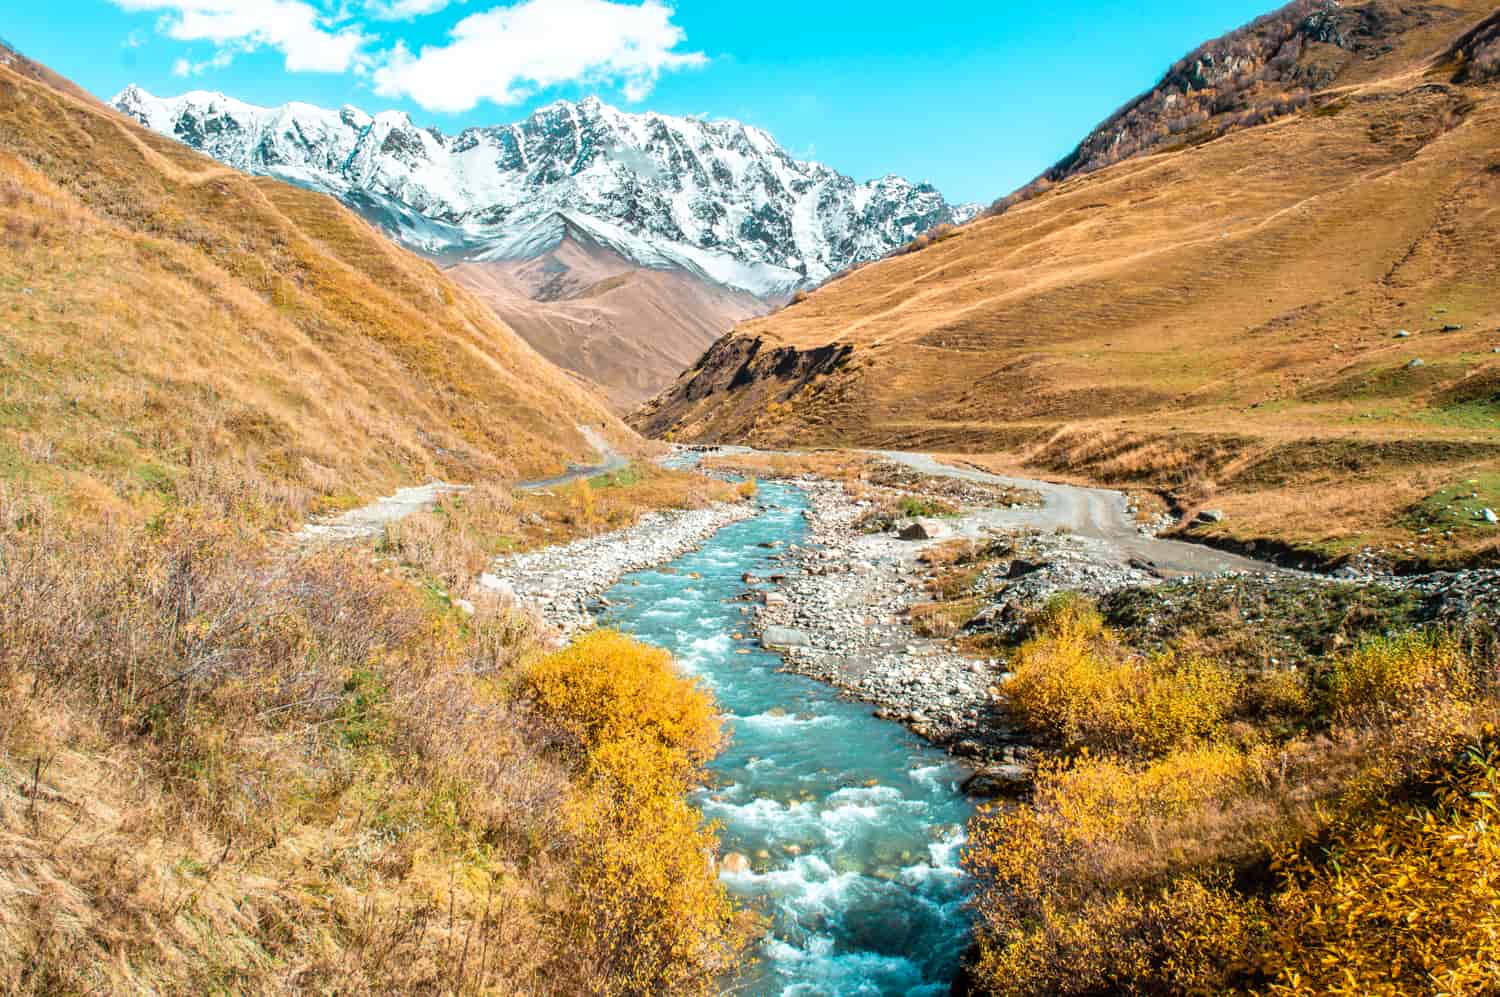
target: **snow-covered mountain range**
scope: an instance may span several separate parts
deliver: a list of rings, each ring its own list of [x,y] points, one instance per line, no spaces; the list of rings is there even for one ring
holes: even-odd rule
[[[573,230],[644,267],[682,270],[765,298],[777,297],[884,254],[938,223],[966,221],[978,211],[977,205],[950,205],[934,187],[893,176],[861,184],[821,164],[797,161],[764,131],[737,122],[622,112],[595,99],[550,104],[517,124],[468,129],[454,136],[418,126],[403,112],[366,113],[350,106],[334,111],[299,103],[264,109],[210,91],[160,99],[132,85],[113,98],[113,106],[158,132],[169,135],[233,167],[329,192],[359,210],[411,248],[449,262],[530,259],[551,250]]]

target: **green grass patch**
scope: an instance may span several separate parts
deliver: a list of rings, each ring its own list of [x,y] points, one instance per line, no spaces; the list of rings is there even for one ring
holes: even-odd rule
[[[138,465],[133,469],[135,475],[144,491],[154,493],[166,497],[174,497],[176,492],[176,484],[174,475],[167,469],[155,463],[148,461]]]
[[[640,483],[646,475],[639,465],[633,463],[620,470],[589,479],[590,486],[599,490],[622,487],[627,487]]]
[[[1358,372],[1331,384],[1318,385],[1300,396],[1304,401],[1346,401],[1360,399],[1385,399],[1406,398],[1462,378],[1469,369],[1464,364],[1452,362],[1430,362],[1421,367],[1411,368],[1408,360],[1397,365],[1377,367]],[[1417,352],[1414,348],[1412,358],[1417,359]]]
[[[1483,515],[1485,509],[1500,511],[1500,472],[1486,472],[1469,477],[1436,491],[1411,507],[1404,518],[1403,523],[1413,528],[1461,532],[1492,532],[1497,530],[1497,526],[1488,522]]]
[[[901,516],[911,518],[952,517],[958,515],[960,510],[950,503],[937,499],[914,496],[904,496],[898,504],[898,510]]]
[[[1476,399],[1434,409],[1423,410],[1415,416],[1420,420],[1433,425],[1457,428],[1500,431],[1500,397],[1487,399]]]
[[[1431,621],[1421,596],[1402,589],[1308,580],[1270,579],[1249,576],[1220,579],[1197,579],[1144,588],[1127,589],[1105,596],[1100,606],[1107,622],[1135,649],[1151,653],[1184,645],[1209,654],[1226,665],[1254,670],[1275,664],[1281,667],[1314,663],[1334,651],[1371,638],[1421,627]]]

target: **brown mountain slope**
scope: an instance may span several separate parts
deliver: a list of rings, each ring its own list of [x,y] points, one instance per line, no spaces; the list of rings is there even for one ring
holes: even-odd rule
[[[548,360],[599,385],[619,412],[629,411],[667,386],[738,321],[764,313],[765,305],[753,296],[710,284],[685,272],[642,269],[603,247],[570,238],[544,256],[524,261],[460,264],[447,270],[448,275],[478,296]]]
[[[550,364],[432,265],[397,247],[330,198],[235,172],[141,128],[14,58],[0,65],[0,287],[0,386],[0,472],[102,506],[171,487],[188,469],[214,462],[248,462],[273,479],[340,501],[428,478],[504,479],[550,473],[593,453],[575,427],[580,421],[604,427],[622,443],[636,439],[596,398]]]
[[[940,448],[974,453],[1003,451],[1010,463],[1169,490],[1187,506],[1212,496],[1232,514],[1218,532],[1240,538],[1266,536],[1335,552],[1361,542],[1405,542],[1404,525],[1441,535],[1450,525],[1426,516],[1423,500],[1458,480],[1487,495],[1490,478],[1476,475],[1500,450],[1500,266],[1500,92],[1485,74],[1466,75],[1448,46],[1494,11],[1470,2],[1444,21],[1445,35],[1422,26],[1416,48],[1404,34],[1384,44],[1385,54],[1351,63],[1357,80],[1325,87],[1304,110],[1265,124],[1080,175],[930,247],[859,271],[775,315],[740,327],[632,420],[647,433],[695,439]],[[1465,543],[1470,523],[1456,523],[1454,536]]]

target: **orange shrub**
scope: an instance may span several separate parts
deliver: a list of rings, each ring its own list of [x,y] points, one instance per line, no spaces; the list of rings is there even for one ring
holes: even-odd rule
[[[1072,748],[1091,747],[1157,756],[1217,732],[1233,707],[1241,683],[1231,671],[1201,659],[1163,654],[1144,659],[1129,657],[1092,607],[1077,601],[1058,601],[1048,607],[1039,625],[1039,634],[1021,647],[1014,663],[1014,679],[1007,688],[1014,706],[1024,721]]]
[[[683,994],[705,992],[735,964],[747,938],[746,921],[738,915],[713,870],[717,838],[684,796],[702,777],[701,766],[720,746],[721,729],[712,698],[696,683],[676,673],[669,654],[612,631],[596,631],[577,640],[570,647],[532,663],[522,681],[541,716],[560,727],[585,781],[565,807],[565,821],[576,860],[568,888],[571,900],[560,908],[554,920],[574,958],[594,975],[589,992],[604,994]]]

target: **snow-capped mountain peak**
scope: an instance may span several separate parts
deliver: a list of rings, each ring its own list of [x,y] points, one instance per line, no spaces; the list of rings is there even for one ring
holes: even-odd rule
[[[111,101],[116,108],[145,125],[246,172],[269,175],[334,194],[416,250],[447,260],[528,258],[551,248],[546,239],[579,229],[645,267],[684,269],[764,297],[784,295],[858,263],[875,259],[938,223],[966,221],[978,208],[949,205],[934,187],[892,175],[861,184],[821,164],[797,161],[761,129],[734,121],[623,112],[595,98],[549,103],[518,123],[466,129],[454,135],[419,126],[403,111],[370,114],[348,105],[335,111],[298,103],[265,109],[205,90],[161,99],[132,84]]]

